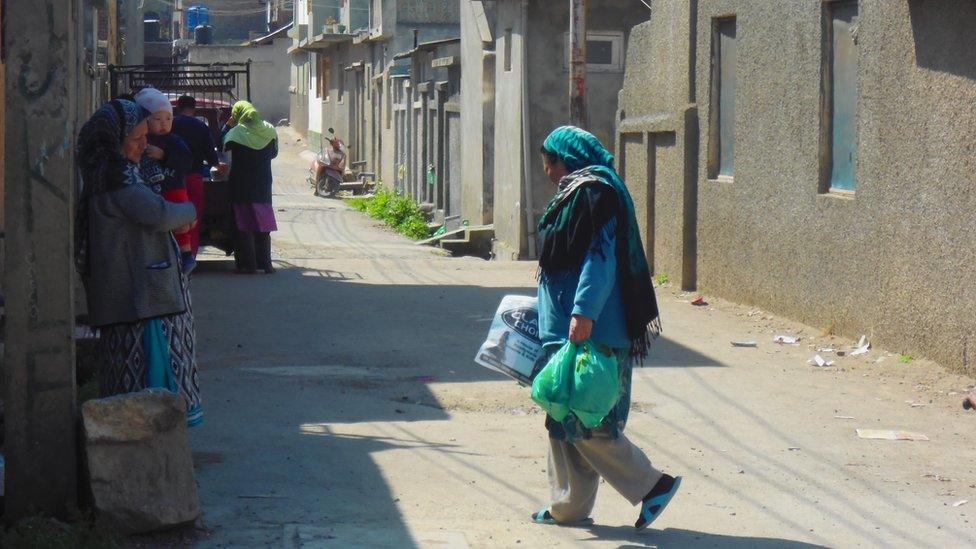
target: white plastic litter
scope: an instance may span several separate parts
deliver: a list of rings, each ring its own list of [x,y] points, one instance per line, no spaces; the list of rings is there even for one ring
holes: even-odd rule
[[[829,367],[834,365],[834,361],[828,361],[826,360],[818,354],[808,361],[808,365],[809,364],[819,367]]]

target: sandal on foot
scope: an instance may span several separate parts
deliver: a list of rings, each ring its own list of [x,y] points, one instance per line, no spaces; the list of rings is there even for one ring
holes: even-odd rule
[[[655,494],[655,490],[652,490],[642,502],[640,514],[634,526],[638,530],[642,530],[647,527],[662,513],[677,491],[681,483],[682,477],[672,477],[672,482],[670,488],[660,493]]]
[[[589,517],[576,521],[565,523],[560,523],[553,517],[548,509],[542,509],[531,516],[532,521],[538,524],[572,526],[590,525],[593,524],[593,520]]]

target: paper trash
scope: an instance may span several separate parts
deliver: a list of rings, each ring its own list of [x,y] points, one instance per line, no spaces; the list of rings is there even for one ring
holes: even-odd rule
[[[497,371],[523,384],[531,385],[533,371],[541,350],[541,342],[539,338],[539,327],[536,297],[513,295],[507,295],[502,300],[493,319],[487,338],[480,348],[475,358],[475,362],[490,369]]]
[[[850,353],[851,356],[858,356],[867,353],[870,349],[871,345],[866,340],[866,336],[862,335],[855,349],[853,349]]]
[[[808,361],[808,365],[809,364],[819,367],[830,367],[834,365],[834,361],[828,361],[826,360],[818,354]]]
[[[929,439],[926,435],[922,434],[899,430],[856,429],[856,433],[859,438],[864,439],[893,440],[922,441],[928,441]]]
[[[794,345],[799,343],[800,338],[795,336],[785,335],[775,335],[772,342],[779,344],[785,344]]]

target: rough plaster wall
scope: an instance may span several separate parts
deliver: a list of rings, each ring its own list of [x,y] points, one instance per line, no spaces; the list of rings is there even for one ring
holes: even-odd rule
[[[734,12],[738,17],[739,87],[737,92],[736,163],[734,183],[708,182],[704,162],[700,168],[699,233],[701,286],[705,290],[770,309],[816,325],[834,325],[838,332],[853,336],[863,332],[888,348],[926,355],[951,366],[971,368],[974,325],[971,311],[976,299],[976,278],[971,269],[976,250],[971,234],[976,218],[976,196],[971,192],[976,172],[973,151],[976,134],[976,65],[972,29],[976,24],[976,4],[964,0],[940,3],[860,1],[857,195],[853,200],[818,194],[818,165],[821,2],[812,0],[790,3],[700,2],[697,92],[707,98],[710,19]],[[706,127],[709,105],[701,100],[701,123]],[[701,156],[707,152],[707,139],[701,139]]]
[[[630,133],[621,136],[618,159],[618,172],[622,177],[630,192],[634,205],[640,233],[644,241],[645,247],[652,273],[655,267],[653,259],[653,239],[648,226],[648,220],[652,217],[653,181],[648,169],[649,165],[647,136],[642,133]]]
[[[666,274],[672,282],[683,287],[688,285],[683,272],[683,259],[694,251],[687,249],[684,240],[686,170],[690,169],[685,160],[684,136],[688,130],[683,114],[688,106],[689,96],[690,44],[689,33],[691,3],[679,0],[658,0],[653,3],[649,21],[633,28],[630,36],[626,65],[626,75],[620,99],[622,141],[625,145],[619,162],[625,166],[626,182],[634,199],[642,237],[653,274]]]
[[[267,121],[273,124],[284,118],[288,118],[290,109],[290,95],[288,91],[291,64],[288,60],[287,50],[291,43],[291,39],[283,38],[274,41],[270,46],[190,46],[188,60],[194,63],[215,63],[244,62],[251,58],[251,101],[259,110]]]

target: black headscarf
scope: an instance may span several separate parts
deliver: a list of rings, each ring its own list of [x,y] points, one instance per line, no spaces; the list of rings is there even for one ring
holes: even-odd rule
[[[92,196],[116,190],[133,183],[143,183],[137,165],[129,161],[122,155],[121,147],[126,136],[150,114],[131,100],[116,99],[107,103],[92,115],[79,132],[76,159],[83,183],[82,190],[77,202],[75,232],[75,255],[76,267],[82,275],[89,275],[89,208]]]

